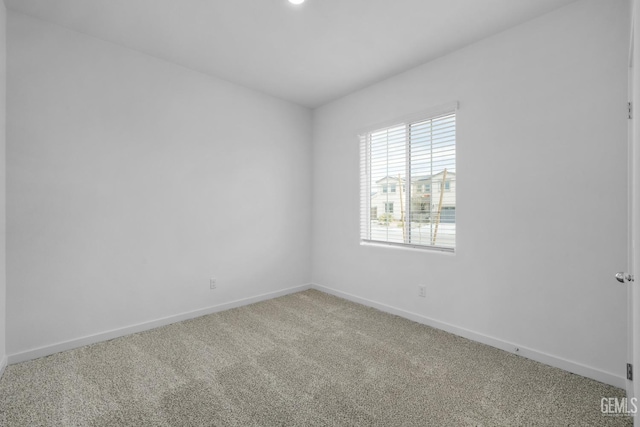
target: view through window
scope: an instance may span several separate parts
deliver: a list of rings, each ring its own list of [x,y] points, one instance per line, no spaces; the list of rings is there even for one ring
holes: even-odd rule
[[[380,129],[361,135],[361,241],[435,248],[452,251],[455,247],[456,225],[456,116],[454,111],[444,114]]]

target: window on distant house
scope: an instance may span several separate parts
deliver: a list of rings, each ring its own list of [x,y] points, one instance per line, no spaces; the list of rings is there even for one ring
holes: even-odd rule
[[[456,104],[435,114],[427,115],[363,133],[360,137],[361,149],[361,242],[428,248],[450,251],[455,250],[456,230],[456,199],[454,182],[456,178]],[[389,191],[376,192],[376,182],[394,177],[400,187],[398,196],[388,194],[396,191],[396,184],[389,184]],[[373,209],[387,213],[394,213],[394,206],[396,210],[393,217],[380,219],[371,214]],[[431,194],[432,185],[434,190],[444,189]],[[431,184],[422,184],[426,179]]]
[[[385,207],[385,213],[387,213],[391,214],[395,211],[393,209],[394,205],[393,202],[386,202],[384,203]]]

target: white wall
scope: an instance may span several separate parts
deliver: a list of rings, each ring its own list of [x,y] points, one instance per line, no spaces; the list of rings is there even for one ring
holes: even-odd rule
[[[576,3],[319,108],[314,113],[313,181],[313,210],[323,214],[313,216],[313,283],[357,297],[471,332],[467,335],[524,346],[534,358],[551,360],[587,374],[624,386],[626,343],[626,289],[613,280],[613,274],[626,264],[627,167],[626,103],[629,5],[628,1],[588,0]],[[358,130],[453,101],[459,101],[457,181],[457,248],[456,255],[359,246]],[[417,298],[417,284],[427,285],[427,298]]]
[[[307,109],[123,48],[14,13],[8,13],[8,74],[7,217],[8,227],[7,352],[13,354],[248,297],[309,283],[310,273],[311,112]],[[209,277],[218,278],[218,290],[209,290]]]
[[[6,363],[6,347],[5,343],[6,321],[6,160],[6,131],[6,49],[6,12],[4,1],[0,1],[0,374]]]

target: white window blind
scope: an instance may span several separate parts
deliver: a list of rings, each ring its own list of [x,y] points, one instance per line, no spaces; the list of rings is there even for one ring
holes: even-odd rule
[[[456,118],[455,109],[446,112],[364,133],[360,137],[361,213],[361,241],[453,251],[456,239]],[[389,191],[395,187],[397,191]]]

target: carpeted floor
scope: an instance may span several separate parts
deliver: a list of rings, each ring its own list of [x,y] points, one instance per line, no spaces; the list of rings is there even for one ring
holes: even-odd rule
[[[624,391],[397,317],[312,290],[215,314],[8,367],[0,383],[0,421],[7,426],[451,426],[566,426],[632,426],[631,418],[602,416],[600,402],[602,397],[624,397]]]

